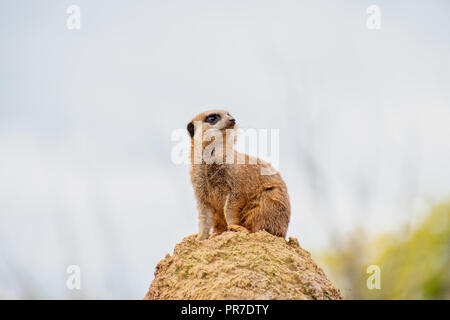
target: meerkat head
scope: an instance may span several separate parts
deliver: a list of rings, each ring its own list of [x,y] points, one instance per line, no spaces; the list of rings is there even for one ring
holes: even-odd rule
[[[236,130],[236,123],[235,119],[231,116],[229,112],[225,110],[210,110],[199,114],[192,119],[187,125],[187,129],[192,139],[200,130],[203,134],[204,133],[209,130],[219,130],[225,132],[227,129],[232,130]]]
[[[192,147],[197,146],[198,151],[206,149],[209,155],[216,155],[217,157],[221,157],[225,154],[227,149],[231,149],[236,141],[237,126],[235,120],[227,110],[210,110],[199,114],[190,121],[187,126],[187,130],[190,134]],[[219,154],[214,152],[218,145],[223,145],[223,151]]]

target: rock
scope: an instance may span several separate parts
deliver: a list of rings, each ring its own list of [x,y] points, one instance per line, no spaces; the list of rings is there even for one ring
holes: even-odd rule
[[[296,238],[289,238],[289,242],[282,238],[274,236],[264,231],[254,233],[234,232],[227,232],[203,241],[196,241],[196,235],[187,236],[181,243],[176,245],[172,256],[168,255],[156,265],[155,277],[144,299],[284,299],[342,299],[339,289],[335,288],[322,271],[312,260],[309,252],[301,248]]]

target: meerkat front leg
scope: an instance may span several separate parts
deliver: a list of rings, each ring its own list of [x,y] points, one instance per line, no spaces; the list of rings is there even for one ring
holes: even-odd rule
[[[199,230],[198,231],[197,240],[204,240],[208,238],[212,222],[212,210],[207,207],[206,205],[202,204],[198,204],[198,226]]]
[[[235,224],[238,224],[239,221],[237,215],[234,204],[234,197],[231,193],[227,195],[224,206],[224,215],[228,226]]]
[[[227,230],[230,231],[239,231],[248,232],[249,230],[238,224],[240,223],[239,212],[239,207],[235,197],[231,192],[227,197],[225,202],[224,209],[224,213],[227,224]]]

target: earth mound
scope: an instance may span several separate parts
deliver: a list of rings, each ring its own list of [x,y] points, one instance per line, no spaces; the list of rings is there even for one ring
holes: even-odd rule
[[[289,238],[289,242],[282,238],[274,236],[264,231],[254,233],[234,232],[225,232],[219,235],[203,241],[196,241],[196,235],[190,235],[176,245],[172,256],[168,254],[157,264],[154,278],[144,299],[186,299],[190,300],[215,299],[342,299],[339,289],[335,288],[322,271],[312,260],[309,252],[300,247],[296,238]]]

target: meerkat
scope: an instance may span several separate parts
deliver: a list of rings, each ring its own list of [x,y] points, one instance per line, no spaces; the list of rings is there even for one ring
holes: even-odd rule
[[[208,239],[211,226],[213,230],[213,236],[220,234],[225,231],[238,231],[253,232],[264,230],[276,236],[285,237],[290,217],[290,204],[286,185],[280,175],[267,163],[258,158],[234,151],[233,146],[237,138],[237,127],[235,119],[226,110],[211,110],[199,114],[188,123],[187,128],[191,138],[191,163],[190,174],[197,202],[198,214],[198,240]],[[261,174],[265,170],[269,170],[272,174]]]

